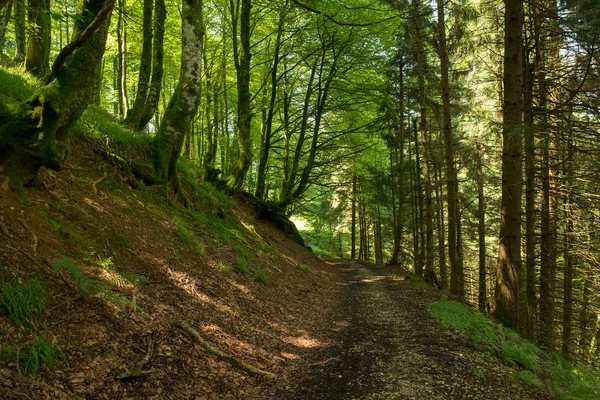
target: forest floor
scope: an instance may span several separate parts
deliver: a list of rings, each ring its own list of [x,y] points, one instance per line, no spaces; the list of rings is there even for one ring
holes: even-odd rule
[[[423,284],[412,284],[398,268],[346,260],[329,261],[343,272],[331,328],[332,344],[321,356],[322,361],[311,365],[309,373],[304,380],[297,381],[293,388],[281,392],[279,398],[296,400],[311,399],[421,399],[544,399],[552,397],[542,389],[525,385],[517,379],[517,370],[502,364],[480,348],[476,348],[457,333],[442,329],[427,313],[427,305],[440,299],[440,292]]]

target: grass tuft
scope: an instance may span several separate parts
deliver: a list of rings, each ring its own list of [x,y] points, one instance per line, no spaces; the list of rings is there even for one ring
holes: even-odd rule
[[[205,251],[204,245],[199,242],[197,238],[195,233],[187,228],[182,220],[178,218],[174,218],[174,222],[175,222],[178,235],[183,242],[191,246],[196,254],[200,256],[204,255]]]
[[[41,282],[37,279],[33,279],[25,283],[21,283],[17,278],[7,283],[2,281],[0,296],[0,305],[7,316],[16,325],[25,328],[29,328],[33,326],[37,326],[39,322],[43,317],[46,305],[46,292]]]
[[[265,285],[267,284],[267,280],[266,271],[263,269],[259,269],[256,276],[255,280],[259,283],[263,285]]]

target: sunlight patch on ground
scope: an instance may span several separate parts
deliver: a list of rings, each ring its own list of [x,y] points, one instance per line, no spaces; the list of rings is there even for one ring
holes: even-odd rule
[[[167,268],[166,270],[169,278],[174,284],[185,291],[189,295],[201,302],[209,304],[213,306],[219,311],[228,313],[234,316],[238,314],[228,306],[211,298],[204,293],[197,290],[195,280],[186,273],[177,271]]]
[[[323,343],[317,339],[311,337],[304,332],[301,337],[288,337],[283,340],[286,343],[291,344],[297,347],[306,348],[315,348],[322,347]]]
[[[84,198],[84,202],[89,205],[89,206],[95,210],[100,213],[104,213],[105,211],[103,207],[98,203],[88,198]]]
[[[285,358],[291,360],[298,360],[302,358],[298,355],[291,353],[283,352],[279,353]]]

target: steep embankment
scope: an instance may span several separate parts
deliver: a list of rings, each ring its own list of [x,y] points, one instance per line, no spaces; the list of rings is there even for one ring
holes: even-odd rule
[[[41,171],[39,183],[27,192],[32,206],[24,206],[7,191],[0,191],[0,265],[3,311],[0,315],[0,393],[2,398],[169,398],[266,399],[298,368],[304,368],[307,353],[324,344],[319,322],[330,309],[337,273],[279,231],[271,223],[257,218],[253,207],[241,200],[231,200],[206,184],[188,186],[199,210],[193,212],[172,204],[157,188],[130,189],[119,166],[107,161],[105,152],[84,150],[73,155],[63,172]],[[182,328],[182,323],[191,326],[211,346],[250,366],[279,376],[251,376],[232,359],[212,354]],[[23,310],[9,317],[13,299]],[[77,149],[94,148],[86,140],[73,146]],[[33,374],[39,364],[41,375]]]

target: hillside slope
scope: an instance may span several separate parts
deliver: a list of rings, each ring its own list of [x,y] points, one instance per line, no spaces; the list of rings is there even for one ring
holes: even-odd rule
[[[3,292],[31,287],[30,282],[40,283],[46,300],[40,313],[31,312],[21,326],[4,315],[0,315],[0,392],[15,398],[73,398],[77,396],[92,398],[264,398],[304,361],[304,353],[320,345],[319,319],[330,307],[336,273],[307,250],[286,237],[269,222],[257,218],[253,207],[241,200],[231,200],[206,184],[194,185],[194,199],[202,206],[195,213],[173,204],[156,188],[130,189],[120,168],[79,143],[66,168],[58,173],[42,170],[38,184],[27,192],[32,206],[24,206],[8,191],[0,191],[0,270]],[[253,377],[224,359],[210,354],[180,327],[183,322],[199,332],[211,346],[261,370],[280,375],[276,380],[260,376]],[[61,363],[49,369],[42,363],[39,377],[28,371],[31,357],[47,354],[36,345],[43,342],[58,352],[48,357]],[[143,375],[120,379],[124,373],[141,370]]]

